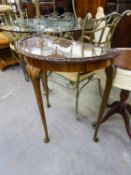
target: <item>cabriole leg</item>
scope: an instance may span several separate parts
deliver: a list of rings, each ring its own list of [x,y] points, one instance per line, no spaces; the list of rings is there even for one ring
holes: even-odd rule
[[[42,121],[44,128],[45,133],[45,137],[44,142],[47,143],[49,142],[48,130],[47,127],[45,115],[43,102],[41,92],[40,86],[40,82],[41,76],[43,71],[39,69],[35,68],[31,66],[27,65],[27,67],[28,75],[30,76],[33,86],[35,93],[36,98],[38,106]]]

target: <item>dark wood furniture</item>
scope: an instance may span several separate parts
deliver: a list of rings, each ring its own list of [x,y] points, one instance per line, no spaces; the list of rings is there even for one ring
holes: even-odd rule
[[[1,49],[0,47],[0,70],[3,70],[8,67],[19,63],[13,58],[9,47],[5,48],[3,48]]]
[[[56,11],[57,11],[61,14],[68,11],[69,12],[73,11],[72,10],[72,5],[71,0],[56,0]]]
[[[85,15],[87,12],[91,12],[95,17],[96,11],[98,6],[103,6],[105,9],[105,13],[110,13],[114,11],[118,11],[120,13],[127,9],[131,9],[131,0],[97,0],[99,1],[93,0],[82,0],[84,1],[79,0],[75,0],[76,8],[76,12],[79,17],[85,17]],[[131,47],[131,31],[130,33],[131,25],[131,16],[125,16],[120,22],[116,29],[113,37],[111,46],[114,47]]]
[[[108,14],[114,11],[116,11],[117,7],[117,0],[107,0],[107,3],[105,9],[105,13]]]
[[[45,140],[46,144],[49,140],[48,132],[47,128],[45,115],[43,103],[40,86],[40,80],[43,73],[44,72],[48,71],[73,72],[82,72],[86,73],[91,72],[97,69],[105,68],[106,69],[106,73],[107,79],[106,87],[101,105],[99,114],[99,118],[94,136],[94,141],[98,141],[97,134],[97,133],[102,116],[107,103],[107,101],[109,94],[111,86],[112,86],[113,74],[114,73],[112,65],[114,61],[114,59],[117,53],[111,50],[106,50],[106,52],[104,55],[92,57],[86,57],[88,56],[78,58],[72,57],[68,57],[68,58],[63,55],[60,55],[56,53],[54,54],[50,54],[46,56],[39,54],[43,51],[40,51],[38,55],[38,53],[33,52],[33,51],[37,45],[37,50],[41,48],[39,46],[38,44],[41,37],[39,36],[35,36],[37,37],[32,37],[24,40],[19,43],[17,47],[19,53],[23,54],[27,61],[27,69],[33,85],[40,113],[44,128],[45,132]],[[69,40],[57,39],[56,37],[57,41],[56,39],[57,44],[61,46],[63,42],[64,43],[64,47],[69,45],[66,45],[73,42]],[[49,36],[47,41],[55,43],[52,39],[52,37],[50,41]],[[78,46],[80,46],[81,42],[77,42]],[[47,84],[47,78],[45,75],[45,80]],[[47,87],[46,85],[46,89],[48,89]],[[103,48],[102,51],[104,51]],[[48,103],[48,98],[47,101]]]
[[[21,0],[20,5],[20,6],[22,10],[27,9],[28,17],[30,18],[34,18],[36,15],[35,11],[35,7],[34,3],[30,2],[31,1],[27,2],[26,1],[24,2],[25,1],[22,2]]]
[[[114,31],[114,35],[112,39],[112,47],[131,47],[131,29],[130,31],[131,27],[131,14],[130,16],[126,16],[121,20],[116,28],[115,33]],[[131,0],[117,0],[116,6],[116,10],[120,13],[121,13],[126,10],[129,9],[131,9]]]
[[[55,5],[56,11],[60,13],[61,14],[67,11],[72,11],[71,0],[56,0],[55,3]],[[29,18],[34,18],[36,16],[35,7],[34,3],[30,1],[29,2],[23,1],[22,3],[22,0],[20,4],[22,9],[25,9],[26,7],[28,14]],[[42,0],[39,3],[40,11],[42,15],[45,15],[50,13],[53,12],[53,4],[52,4],[47,0],[47,2],[45,1],[42,2]]]
[[[9,47],[10,43],[10,41],[6,32],[2,32],[0,29],[0,69],[2,70],[9,66],[16,64],[16,62],[12,57],[11,52]],[[5,15],[10,12],[11,12],[10,6],[8,7],[7,5],[6,10],[4,8],[2,4],[0,4],[0,27],[1,25],[2,20],[1,15],[2,13],[3,17],[5,13]]]
[[[83,17],[81,18],[86,17],[84,16],[88,13],[86,12],[90,12],[94,15],[92,16],[95,16],[97,9],[97,7],[101,6],[105,8],[106,6],[107,0],[96,0],[98,1],[94,0],[75,0],[76,12],[78,16],[79,17]]]
[[[98,6],[101,6],[105,8],[108,0],[81,0],[83,1],[79,0],[75,0],[76,12],[79,17],[85,17],[85,16],[87,12],[91,12],[93,15],[94,17],[96,13],[96,11]],[[72,0],[57,0],[55,1],[56,7],[56,11],[60,13],[61,14],[67,11],[72,11]],[[26,8],[28,12],[29,17],[35,17],[35,8],[34,3],[29,1],[30,2],[26,2],[25,1],[21,2],[21,8]],[[44,14],[46,12],[53,12],[53,8],[51,4],[47,2],[46,4],[42,2],[42,0],[40,2],[41,15],[42,14]]]
[[[122,89],[120,93],[120,101],[116,101],[112,103],[112,104],[108,106],[112,108],[105,114],[105,115],[101,123],[103,123],[112,116],[116,113],[120,114],[123,118],[125,124],[126,130],[130,138],[131,138],[131,129],[130,124],[129,115],[131,115],[131,105],[126,103],[127,100],[129,96],[129,91],[127,90]],[[120,68],[122,69],[129,70],[131,71],[131,50],[125,50],[127,51],[123,51],[123,53],[119,56],[116,58],[115,65]]]

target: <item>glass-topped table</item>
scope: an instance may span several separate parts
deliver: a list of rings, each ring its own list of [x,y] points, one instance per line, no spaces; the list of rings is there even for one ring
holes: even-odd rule
[[[101,122],[105,106],[106,106],[109,93],[112,83],[114,70],[112,65],[117,54],[118,54],[116,50],[98,47],[88,44],[83,43],[78,41],[74,41],[56,37],[46,36],[45,34],[43,38],[41,34],[24,39],[20,41],[17,47],[18,52],[22,54],[25,58],[27,63],[27,69],[33,85],[38,105],[45,132],[45,142],[49,142],[49,139],[45,116],[43,103],[40,86],[40,79],[44,71],[48,71],[73,72],[79,72],[88,73],[93,71],[97,69],[105,68],[107,80],[103,98],[102,101],[99,112],[99,115],[94,136],[94,141],[98,141],[97,134],[100,122]],[[47,77],[46,80],[47,82]]]
[[[7,14],[7,19],[5,15],[0,15],[0,30],[4,31],[9,32],[9,36],[11,40],[11,42],[13,46],[12,48],[16,51],[16,49],[17,41],[28,36],[29,35],[36,33],[44,33],[53,34],[51,35],[57,34],[62,35],[66,33],[64,32],[71,32],[69,33],[68,33],[68,37],[72,37],[72,32],[81,30],[81,27],[77,20],[72,16],[68,17],[68,20],[67,18],[59,17],[45,17],[29,19],[30,18],[23,18],[19,16],[16,15],[16,13],[12,13],[10,17],[8,16],[11,14]],[[25,78],[28,79],[28,77],[25,70],[24,64],[22,64],[22,67],[25,73]],[[11,35],[10,33],[11,31]],[[66,34],[67,37],[67,33]]]
[[[0,29],[5,31],[18,32],[23,33],[21,32],[27,33],[31,33],[52,32],[58,33],[61,32],[68,32],[81,30],[81,27],[79,23],[74,17],[66,19],[66,18],[49,17],[45,18],[43,17],[39,19],[35,18],[26,19],[18,18],[17,20],[11,21],[6,21],[6,23],[1,23],[0,25]]]
[[[36,35],[33,36],[22,40],[19,45],[21,46],[18,51],[19,51],[27,56],[35,56],[38,60],[51,62],[72,62],[74,63],[79,62],[83,63],[87,61],[89,62],[90,61],[104,60],[106,55],[106,60],[108,55],[108,59],[112,59],[113,58],[109,55],[108,54],[111,53],[112,55],[112,51],[111,49],[107,49],[97,46],[95,46],[91,44],[83,43],[79,41],[72,40],[68,40],[63,38],[57,37],[53,37],[48,35],[44,35],[42,32],[42,34]]]

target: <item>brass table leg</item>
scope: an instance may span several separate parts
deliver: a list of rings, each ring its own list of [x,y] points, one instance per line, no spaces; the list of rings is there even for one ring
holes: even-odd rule
[[[40,79],[43,72],[43,70],[37,70],[35,67],[35,71],[32,66],[27,65],[27,67],[28,75],[30,76],[33,86],[35,93],[35,94],[37,101],[38,106],[42,121],[44,128],[45,133],[45,137],[44,142],[47,143],[49,142],[48,130],[47,128],[46,119],[45,115],[43,102],[41,93],[40,84]]]
[[[94,135],[93,139],[94,139],[95,142],[98,142],[99,140],[97,136],[98,132],[103,116],[105,108],[106,108],[108,99],[112,85],[114,75],[115,71],[113,66],[112,65],[108,67],[107,67],[105,71],[106,73],[106,84],[105,88],[104,93],[100,107],[98,118],[96,124]]]

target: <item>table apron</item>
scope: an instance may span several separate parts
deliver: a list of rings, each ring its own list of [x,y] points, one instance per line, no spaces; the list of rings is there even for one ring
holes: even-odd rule
[[[56,62],[42,61],[32,58],[26,57],[26,59],[27,63],[31,65],[40,69],[44,69],[42,70],[46,71],[50,70],[48,71],[66,72],[91,72],[95,70],[100,69],[107,67],[113,63],[113,60],[103,60],[91,62],[77,62],[73,63],[69,62],[58,62],[58,63]]]

